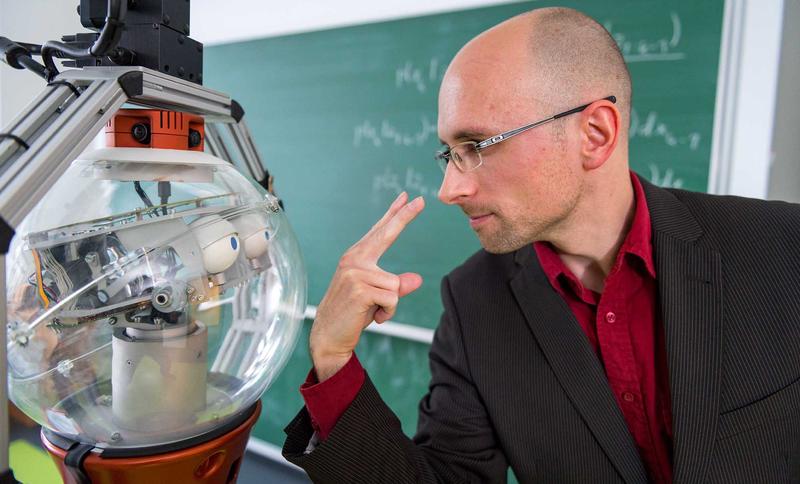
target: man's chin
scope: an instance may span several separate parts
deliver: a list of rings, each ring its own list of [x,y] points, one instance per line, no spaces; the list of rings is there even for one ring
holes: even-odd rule
[[[478,235],[479,242],[485,251],[490,253],[499,255],[513,252],[523,247],[528,244],[528,242],[505,239],[498,239],[494,237],[482,237]]]

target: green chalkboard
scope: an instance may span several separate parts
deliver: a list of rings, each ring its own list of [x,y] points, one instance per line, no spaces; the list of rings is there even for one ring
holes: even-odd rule
[[[471,10],[208,47],[205,53],[205,85],[228,93],[244,106],[247,120],[296,231],[308,265],[309,304],[318,305],[342,252],[361,237],[401,190],[426,196],[429,205],[380,262],[387,271],[418,271],[426,281],[421,289],[401,302],[394,320],[433,329],[440,315],[439,279],[479,247],[462,213],[435,200],[441,174],[431,156],[439,147],[436,131],[438,86],[447,64],[460,47],[473,36],[500,21],[531,8],[552,5],[557,2],[539,1],[515,3]],[[582,10],[604,24],[615,37],[629,63],[634,85],[630,156],[633,169],[659,184],[705,191],[707,186],[724,0],[616,0],[572,0],[557,3]],[[424,391],[428,376],[426,345],[366,333],[358,352],[369,372],[410,433],[416,422],[416,402]],[[302,404],[297,389],[309,369],[304,335],[286,371],[265,395],[266,411],[254,435],[280,445],[283,438],[281,429]]]
[[[433,328],[440,312],[439,279],[479,247],[460,210],[440,204],[435,196],[442,176],[431,156],[439,147],[436,131],[438,85],[449,60],[468,39],[495,23],[533,7],[553,3],[544,1],[522,3],[209,47],[205,54],[205,85],[228,93],[245,107],[246,118],[298,234],[309,272],[309,304],[319,303],[340,255],[371,226],[401,189],[427,196],[428,208],[384,257],[383,266],[389,271],[415,271],[422,274],[426,284],[399,306],[395,321]],[[560,2],[587,12],[609,28],[626,55],[634,80],[631,157],[633,168],[658,183],[704,191],[707,185],[723,1],[631,0],[607,2],[587,1]]]

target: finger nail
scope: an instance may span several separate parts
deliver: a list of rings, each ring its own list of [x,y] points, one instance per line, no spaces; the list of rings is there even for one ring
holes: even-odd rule
[[[402,192],[401,192],[393,202],[392,205],[394,205],[398,202],[405,196],[406,192],[404,191]]]
[[[415,209],[420,207],[422,205],[423,201],[423,197],[422,196],[418,196],[420,197],[415,198],[410,204],[411,207]]]

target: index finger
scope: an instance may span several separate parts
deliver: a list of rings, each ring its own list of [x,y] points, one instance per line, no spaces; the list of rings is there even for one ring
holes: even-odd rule
[[[385,222],[368,233],[359,243],[359,248],[367,259],[371,262],[377,263],[380,258],[396,240],[405,228],[423,209],[425,204],[422,195],[403,206],[388,218]]]

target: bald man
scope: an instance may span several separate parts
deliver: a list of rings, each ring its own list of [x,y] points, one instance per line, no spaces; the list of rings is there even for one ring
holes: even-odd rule
[[[391,274],[378,267],[379,258],[425,205],[402,194],[377,224],[343,256],[317,314],[309,339],[314,368],[301,390],[307,404],[288,427],[284,456],[305,469],[314,482],[415,483],[505,482],[509,465],[521,482],[800,482],[800,251],[800,210],[795,205],[660,189],[629,171],[628,142],[631,84],[623,58],[609,34],[597,22],[571,9],[547,8],[515,17],[481,34],[463,47],[449,66],[440,90],[438,131],[446,150],[439,157],[445,172],[439,200],[461,207],[484,248],[442,280],[443,314],[430,351],[431,383],[419,407],[419,427],[413,440],[403,435],[397,419],[380,397],[353,352],[364,326],[391,318],[400,298],[422,285],[419,274]]]

